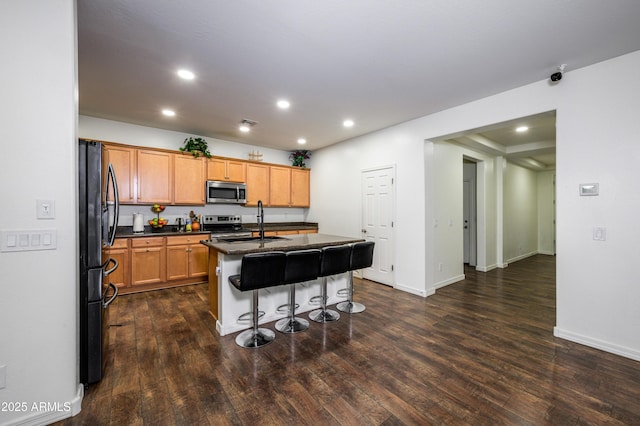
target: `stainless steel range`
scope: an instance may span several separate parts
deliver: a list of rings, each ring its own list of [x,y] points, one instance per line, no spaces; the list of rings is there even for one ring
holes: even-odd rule
[[[205,231],[211,232],[211,238],[226,238],[251,237],[252,235],[251,231],[242,229],[242,221],[240,216],[230,216],[208,215],[204,215],[202,219]]]

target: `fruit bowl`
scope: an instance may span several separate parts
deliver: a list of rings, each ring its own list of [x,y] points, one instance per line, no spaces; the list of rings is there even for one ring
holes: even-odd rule
[[[161,218],[159,219],[153,219],[148,221],[149,225],[150,225],[155,229],[159,229],[163,227],[168,224],[168,220]]]
[[[165,206],[163,205],[154,204],[151,208],[151,210],[155,213],[159,213],[165,210]]]

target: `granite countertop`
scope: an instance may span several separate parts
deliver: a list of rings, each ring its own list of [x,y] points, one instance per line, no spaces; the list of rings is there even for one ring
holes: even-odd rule
[[[177,226],[172,225],[168,225],[155,231],[151,226],[144,226],[144,233],[133,233],[133,227],[129,226],[118,227],[116,234],[116,238],[126,238],[164,236],[199,235],[197,234],[208,235],[211,231],[183,232],[177,232]]]
[[[201,243],[224,254],[231,255],[242,255],[252,253],[271,251],[287,251],[326,247],[327,246],[339,245],[364,241],[362,238],[355,238],[323,234],[302,234],[300,235],[290,235],[273,239],[273,237],[266,237],[264,242],[255,239],[232,242],[225,242],[221,240],[202,240]]]
[[[318,229],[318,223],[308,222],[278,222],[274,223],[265,223],[264,226],[265,231],[271,231],[278,230],[276,231],[293,230],[305,230],[309,229],[316,230]],[[243,225],[243,229],[250,231],[255,232],[259,231],[259,227],[257,223],[248,223]]]

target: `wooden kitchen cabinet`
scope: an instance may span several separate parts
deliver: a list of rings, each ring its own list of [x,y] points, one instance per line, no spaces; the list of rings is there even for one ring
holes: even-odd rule
[[[105,144],[105,149],[107,150],[109,158],[108,159],[113,166],[118,185],[119,199],[121,204],[131,204],[135,203],[136,199],[135,189],[136,185],[136,148]],[[108,201],[113,201],[113,197]]]
[[[262,164],[246,163],[246,169],[247,201],[246,206],[256,206],[259,200],[262,200],[265,206],[269,205],[269,195],[270,181],[269,183],[270,167],[267,165]]]
[[[150,150],[138,150],[137,155],[138,203],[144,203],[151,204],[155,203],[166,204],[171,204],[173,200],[173,158],[174,154],[162,151]],[[201,191],[204,192],[204,186]]]
[[[109,256],[118,262],[118,268],[106,278],[120,289],[121,288],[130,287],[131,283],[130,279],[129,244],[129,239],[125,238],[116,238],[113,245],[109,249]]]
[[[215,157],[208,160],[207,167],[207,180],[237,182],[246,183],[246,162],[232,159],[216,158]]]
[[[291,207],[310,207],[310,169],[295,169],[295,168],[291,170],[291,184],[290,188],[291,192],[290,203]]]
[[[290,206],[291,182],[291,169],[287,167],[271,166],[270,171],[269,206],[276,207],[286,207]]]
[[[144,237],[140,238],[131,238],[131,285],[134,286],[156,283],[160,283],[166,281],[166,254],[165,241],[164,237]]]
[[[198,242],[202,239],[207,239],[202,235],[186,235],[182,236],[173,236],[167,237],[166,266],[167,264],[167,281],[198,277],[206,277],[208,274],[208,248]]]
[[[174,161],[174,180],[173,185],[174,191],[172,199],[174,204],[184,204],[188,205],[199,204],[205,205],[206,159],[201,157],[197,158],[186,154],[175,154]]]
[[[309,187],[310,183],[310,173],[309,169],[304,169],[288,167],[271,166],[270,175],[270,201],[269,205],[275,207],[309,207],[310,203],[310,191]]]

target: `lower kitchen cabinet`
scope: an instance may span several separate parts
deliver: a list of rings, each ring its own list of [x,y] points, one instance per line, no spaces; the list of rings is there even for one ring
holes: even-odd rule
[[[131,282],[132,286],[158,283],[166,281],[166,250],[164,237],[144,237],[140,238],[131,238]]]
[[[109,280],[117,285],[120,293],[124,294],[206,282],[208,275],[208,247],[200,244],[200,240],[209,239],[209,233],[200,234],[171,234],[163,236],[149,236],[129,238],[117,238],[110,250],[110,256],[120,263],[118,269],[111,274]]]
[[[195,235],[191,236],[175,236],[167,237],[167,281],[199,277],[206,277],[208,274],[208,248],[198,242],[203,239],[202,235]]]
[[[116,238],[109,250],[109,256],[118,262],[118,268],[112,273],[108,275],[107,280],[115,285],[120,289],[130,286],[130,263],[129,259],[130,255],[129,250],[129,239],[125,238]]]

